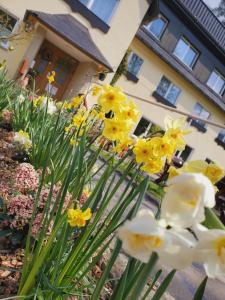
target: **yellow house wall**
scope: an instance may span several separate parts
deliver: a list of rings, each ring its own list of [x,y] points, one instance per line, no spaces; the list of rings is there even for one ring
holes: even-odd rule
[[[138,83],[133,83],[132,81],[128,81],[125,76],[122,76],[117,83],[117,85],[122,87],[126,91],[134,95],[153,101],[155,101],[155,99],[152,95],[161,79],[163,75],[167,77],[172,82],[182,89],[177,101],[177,108],[188,113],[193,113],[193,108],[196,102],[200,103],[211,113],[210,120],[221,124],[225,124],[225,114],[214,104],[207,99],[192,85],[149,49],[145,45],[135,38],[131,45],[131,49],[141,57],[144,61],[139,74],[138,75],[139,79]],[[194,149],[189,159],[203,159],[208,158],[219,163],[225,168],[225,152],[222,147],[217,145],[214,140],[218,136],[219,129],[208,124],[206,133],[200,133],[192,126],[193,132],[186,137],[187,144]],[[136,98],[136,102],[140,109],[143,116],[153,122],[163,127],[164,126],[163,122],[165,115],[170,115],[175,118],[181,117],[179,115],[141,101]]]
[[[106,34],[98,29],[92,28],[88,20],[87,20],[78,13],[72,13],[70,7],[62,0],[48,0],[50,1],[42,0],[0,0],[0,7],[3,7],[16,16],[21,20],[23,19],[26,9],[41,11],[46,13],[61,14],[70,13],[88,28],[93,39],[100,50],[111,65],[116,70],[117,67],[130,44],[140,24],[142,19],[148,8],[148,4],[146,0],[126,0],[120,1],[110,21],[110,29]],[[28,46],[29,42],[21,41],[19,45],[15,45],[15,51],[10,52],[0,48],[0,60],[5,58],[8,62],[8,66],[10,74],[15,74]],[[107,79],[109,81],[111,79],[112,75],[109,75]]]

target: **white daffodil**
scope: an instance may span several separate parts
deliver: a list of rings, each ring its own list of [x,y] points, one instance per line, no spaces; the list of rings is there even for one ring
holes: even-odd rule
[[[211,278],[216,278],[224,282],[225,282],[225,230],[215,229],[211,229],[209,230],[203,226],[196,231],[195,232],[199,240],[198,244],[195,248],[195,260],[203,263],[207,276]]]
[[[182,233],[177,234],[175,231],[169,230],[161,226],[159,222],[155,220],[153,214],[148,210],[141,210],[133,220],[125,222],[118,232],[118,236],[122,241],[124,251],[131,256],[145,263],[147,263],[153,251],[157,253],[164,263],[174,268],[179,269],[186,267],[191,264],[192,260],[191,247],[193,244],[193,238],[190,234],[189,238]]]
[[[40,107],[44,109],[45,109],[47,105],[47,113],[51,115],[55,113],[57,110],[57,108],[55,104],[51,99],[47,99],[47,97],[44,97],[43,101],[42,102]]]
[[[205,218],[204,207],[212,208],[215,204],[215,193],[214,188],[212,184],[208,178],[201,174],[191,173],[185,173],[175,177],[168,182],[168,186],[166,189],[166,193],[162,202],[161,211],[161,217],[165,220],[166,224],[171,226],[175,228],[185,228],[193,226],[198,223],[204,222]]]
[[[23,130],[18,131],[20,132],[15,132],[14,138],[14,142],[18,143],[26,149],[28,149],[32,147],[32,143],[30,139],[30,137],[28,133],[23,131]]]
[[[18,97],[18,99],[19,103],[23,103],[25,100],[25,98],[23,94],[20,94]]]

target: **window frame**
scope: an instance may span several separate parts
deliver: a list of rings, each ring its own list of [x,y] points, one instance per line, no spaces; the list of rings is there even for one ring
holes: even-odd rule
[[[153,92],[153,96],[157,94],[164,99],[164,104],[170,105],[171,106],[176,107],[176,106],[178,99],[179,95],[181,94],[182,90],[180,87],[175,84],[165,76],[163,75],[158,84],[154,93]],[[158,88],[163,79],[167,80],[169,82],[169,86],[165,94],[166,95],[162,95],[158,92]],[[172,103],[167,97],[173,87],[176,87],[179,91],[176,97],[175,102]],[[159,101],[160,101],[160,99],[156,99]]]
[[[79,0],[78,0],[81,4],[85,6],[88,10],[103,22],[108,25],[109,25],[114,14],[119,4],[119,0],[116,0],[116,3],[111,12],[109,17],[108,17],[107,21],[104,20],[100,17],[91,9],[94,4],[96,0],[88,0],[88,1],[87,5],[86,5]]]
[[[207,87],[209,87],[212,91],[218,95],[218,96],[223,97],[225,90],[225,76],[223,76],[215,67],[210,74],[208,78],[206,83]],[[222,92],[217,93],[214,89],[214,88],[209,85],[208,84],[209,81],[211,76],[212,76],[213,73],[217,74],[218,77],[222,78],[223,82],[224,80],[224,85],[222,89]],[[217,84],[218,78],[216,82],[214,85],[215,86]]]
[[[132,134],[137,137],[143,136],[144,137],[145,137],[147,133],[151,128],[153,124],[154,123],[149,120],[149,119],[142,115],[139,120],[136,127],[135,128]],[[138,127],[140,122],[141,122],[142,118],[143,119],[149,123],[144,132],[139,135],[137,135],[134,133]]]
[[[12,29],[10,35],[9,33],[9,37],[12,33],[13,34],[18,30],[19,26],[20,19],[12,13],[2,6],[0,4],[0,10],[4,12],[4,13],[8,15],[16,21],[14,27]],[[8,50],[9,48],[9,42],[7,39],[6,41],[2,40],[1,42],[0,40],[0,47],[3,49]]]
[[[193,70],[194,66],[196,63],[200,55],[200,53],[191,42],[189,42],[189,40],[183,36],[181,36],[178,40],[175,47],[173,51],[173,56],[177,59],[185,66],[191,70]],[[187,51],[183,53],[185,54],[183,56],[182,58],[182,59],[181,58],[175,54],[175,51],[180,40],[181,40],[187,45],[188,45]],[[184,59],[185,55],[187,54],[189,49],[192,49],[196,54],[196,55],[190,66],[187,64],[182,60],[183,59]]]
[[[169,22],[167,18],[162,14],[161,13],[157,16],[158,17],[148,23],[148,25],[145,25],[144,28],[155,38],[160,41],[167,27]],[[161,32],[160,33],[159,37],[157,36],[151,31],[150,30],[148,27],[150,24],[156,20],[158,19],[162,19],[161,20],[165,21],[164,25]]]

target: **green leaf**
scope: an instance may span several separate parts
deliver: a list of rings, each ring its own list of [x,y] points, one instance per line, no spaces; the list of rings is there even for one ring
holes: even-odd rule
[[[211,209],[207,208],[205,208],[205,216],[206,218],[204,222],[203,221],[203,225],[210,229],[220,229],[225,230],[225,227],[219,219]]]
[[[98,281],[95,289],[90,299],[93,300],[99,300],[100,298],[100,294],[105,283],[107,279],[113,265],[121,249],[122,245],[121,241],[117,240],[116,244],[109,261],[108,262],[101,277]]]
[[[205,289],[207,283],[208,277],[206,276],[199,286],[195,293],[194,298],[193,296],[193,300],[201,300],[203,297]]]
[[[154,277],[152,281],[144,295],[141,300],[143,300],[147,299],[148,296],[155,284],[160,276],[162,272],[162,270],[159,270]]]
[[[162,295],[164,294],[172,280],[176,272],[176,270],[172,270],[165,278],[162,282],[161,285],[160,285],[152,299],[153,300],[157,300],[161,299]]]
[[[152,272],[155,266],[158,259],[158,255],[154,252],[153,252],[150,259],[148,263],[143,266],[141,273],[138,274],[136,281],[136,283],[132,289],[127,298],[130,300],[137,300],[141,294],[145,285],[147,282],[148,278]]]

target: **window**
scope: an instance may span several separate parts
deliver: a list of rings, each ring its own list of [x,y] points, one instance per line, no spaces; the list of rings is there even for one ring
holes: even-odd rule
[[[137,76],[143,63],[143,59],[138,56],[138,55],[133,52],[131,52],[131,53],[128,60],[128,72],[129,72],[134,75]]]
[[[134,135],[139,136],[148,132],[151,127],[152,123],[143,117],[142,117],[137,126],[134,132]]]
[[[118,2],[118,0],[78,0],[82,3],[90,10],[102,20],[106,23],[108,23]]]
[[[225,89],[225,79],[220,73],[215,70],[211,73],[211,74],[207,82],[207,85],[219,95],[221,95],[222,96]]]
[[[174,105],[175,105],[176,102],[179,95],[181,91],[180,88],[179,88],[170,81],[165,77],[163,76],[157,88],[156,92],[170,103]]]
[[[152,21],[147,25],[144,26],[150,33],[158,39],[160,39],[166,27],[168,22],[164,17],[160,15],[158,18]]]
[[[191,68],[192,68],[197,58],[198,54],[197,50],[185,39],[184,38],[180,38],[177,44],[173,53],[175,56],[187,66]]]
[[[16,28],[16,27],[18,20],[4,11],[0,8],[0,36],[3,37],[3,36],[6,37],[10,36]],[[7,38],[6,40],[1,40],[0,45],[4,48],[8,49],[9,45]]]
[[[145,136],[149,135],[153,135],[157,133],[161,133],[164,134],[164,130],[159,126],[150,121],[143,117],[142,117],[139,122],[134,132],[134,135],[138,136],[142,135]]]
[[[186,145],[184,150],[182,151],[177,151],[175,154],[176,157],[181,158],[183,162],[187,161],[190,157],[191,153],[193,152],[193,148],[192,148],[187,145]]]
[[[210,113],[199,103],[196,103],[194,107],[193,114],[200,117],[200,118],[207,119],[210,117]],[[199,131],[206,132],[206,125],[204,121],[191,119],[189,117],[190,125],[191,125],[197,128]]]

